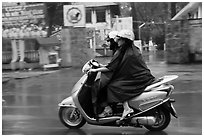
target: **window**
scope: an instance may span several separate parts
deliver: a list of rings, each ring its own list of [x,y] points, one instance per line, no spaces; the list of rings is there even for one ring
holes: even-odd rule
[[[86,9],[86,23],[92,23],[92,16],[91,9]]]
[[[95,21],[100,22],[106,22],[106,12],[105,8],[99,8],[101,9],[96,9],[96,16],[97,20]]]

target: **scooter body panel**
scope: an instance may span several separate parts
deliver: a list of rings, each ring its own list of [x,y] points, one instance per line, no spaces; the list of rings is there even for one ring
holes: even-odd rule
[[[167,94],[166,92],[156,91],[153,91],[149,92],[145,92],[138,96],[134,98],[129,101],[129,105],[134,108],[138,110],[143,111],[160,103],[165,99]]]
[[[68,96],[70,97],[65,98],[62,102],[57,105],[60,107],[76,107],[76,106],[73,100],[72,96]]]
[[[74,104],[73,97],[74,93],[80,90],[85,82],[87,78],[87,75],[83,75],[80,79],[74,86],[71,91],[72,95],[66,98],[60,103],[58,105],[59,107],[63,107],[68,106],[66,107],[71,106],[76,107],[75,102]]]
[[[80,78],[80,79],[74,86],[71,91],[72,94],[75,92],[80,90],[86,81],[88,76],[85,74]]]

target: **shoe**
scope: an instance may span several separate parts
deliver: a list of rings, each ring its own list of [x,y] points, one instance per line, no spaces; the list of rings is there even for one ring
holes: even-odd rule
[[[104,110],[101,114],[98,115],[99,118],[103,118],[108,116],[112,116],[112,108],[110,106],[106,106]]]
[[[127,109],[129,110],[124,110],[121,118],[119,119],[122,120],[129,114],[134,112],[134,110],[132,109]]]

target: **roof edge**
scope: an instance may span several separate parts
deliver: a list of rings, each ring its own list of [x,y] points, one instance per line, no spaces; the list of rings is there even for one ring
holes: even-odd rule
[[[194,10],[201,4],[203,3],[200,2],[190,2],[190,3],[186,5],[183,9],[176,14],[171,20],[177,20],[182,19],[183,16],[187,15],[190,11]]]

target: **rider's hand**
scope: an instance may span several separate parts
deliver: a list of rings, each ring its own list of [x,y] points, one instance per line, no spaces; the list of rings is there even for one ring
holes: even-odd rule
[[[97,69],[91,69],[87,72],[89,73],[93,72],[97,72]]]
[[[100,67],[104,67],[108,65],[100,64]]]

